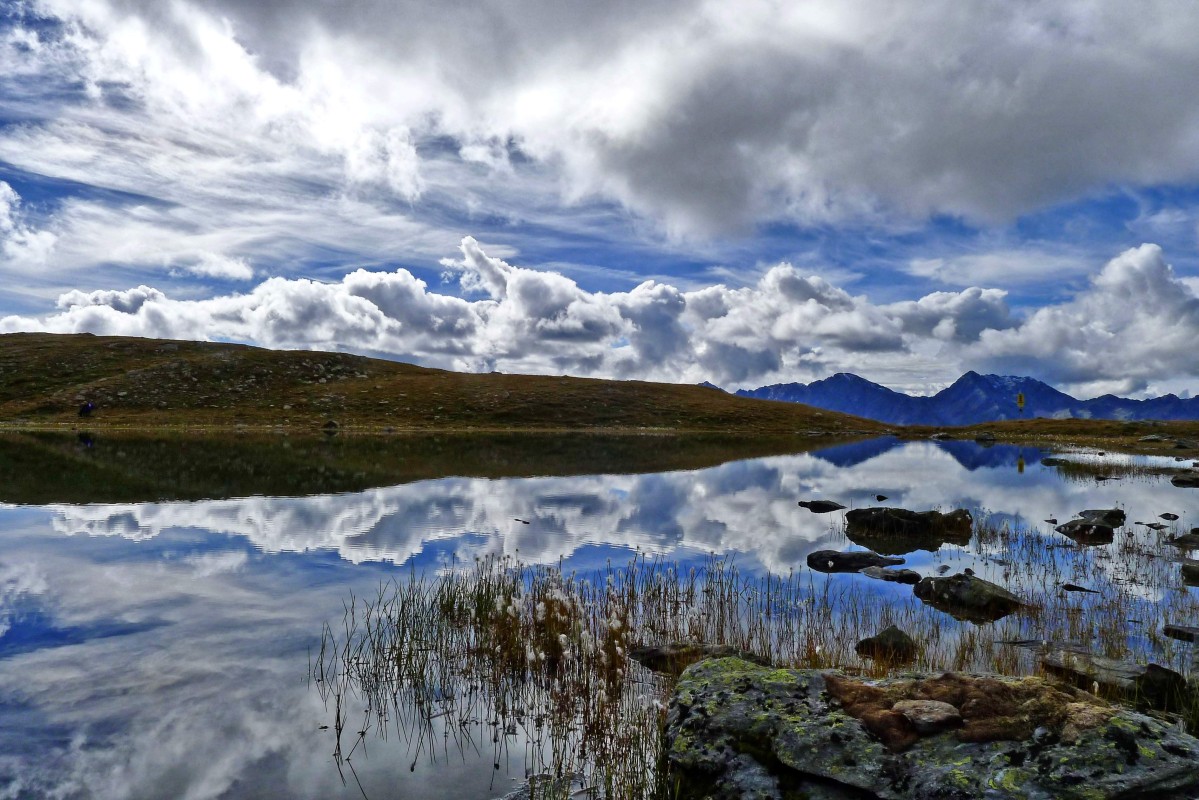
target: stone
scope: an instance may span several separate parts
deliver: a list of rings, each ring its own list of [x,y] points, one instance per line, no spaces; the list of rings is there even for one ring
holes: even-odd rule
[[[1151,434],[1140,438],[1138,441],[1141,442],[1160,442],[1167,441],[1168,437],[1162,435],[1156,434]]]
[[[1171,478],[1171,484],[1180,488],[1199,488],[1199,474],[1184,473],[1176,475]]]
[[[1116,508],[1110,509],[1088,509],[1078,512],[1078,516],[1083,519],[1093,523],[1107,526],[1113,528],[1121,527],[1126,522],[1126,514],[1122,509]]]
[[[1101,694],[1137,703],[1141,707],[1167,711],[1177,711],[1185,707],[1192,694],[1183,676],[1177,672],[1153,663],[1145,665],[1108,658],[1091,652],[1081,647],[1063,644],[1040,647],[1039,663],[1048,671],[1071,680],[1080,688],[1090,690],[1098,686]]]
[[[651,671],[677,678],[688,666],[703,659],[712,658],[735,657],[763,666],[769,666],[769,662],[753,653],[736,648],[730,645],[720,645],[676,642],[660,645],[635,647],[629,650],[629,657]]]
[[[1079,544],[1097,546],[1109,544],[1114,541],[1114,527],[1088,519],[1075,519],[1055,527],[1055,531],[1061,533]]]
[[[1012,613],[1025,604],[1021,599],[995,584],[973,575],[959,574],[946,577],[924,577],[914,588],[915,596],[930,606],[946,612],[958,619],[979,623],[994,621]]]
[[[1181,573],[1183,580],[1187,585],[1194,586],[1199,586],[1199,560],[1185,559],[1181,566]]]
[[[843,505],[832,501],[822,500],[814,500],[812,501],[799,501],[798,505],[807,509],[813,513],[820,514],[826,513],[847,508]]]
[[[961,726],[963,720],[960,711],[952,704],[936,700],[901,700],[893,705],[891,710],[901,714],[907,719],[918,734],[927,735],[949,730]]]
[[[846,511],[846,534],[850,541],[884,554],[902,554],[922,550],[935,551],[946,543],[965,545],[969,543],[973,532],[973,518],[968,510],[960,509],[946,513],[934,510],[921,512],[889,507],[873,507]]]
[[[861,656],[891,665],[904,664],[914,661],[917,654],[917,646],[915,641],[907,634],[896,626],[892,625],[875,635],[859,641],[855,646],[855,651]]]
[[[1132,710],[1112,707],[1084,692],[1039,678],[1002,678],[950,674],[864,681],[814,670],[767,669],[736,659],[709,659],[685,670],[668,704],[664,747],[679,800],[761,798],[881,798],[885,800],[948,798],[1103,800],[1148,796],[1157,798],[1192,797],[1199,782],[1199,742],[1173,725]],[[956,709],[962,722],[957,727],[922,733],[904,712],[909,701],[937,703],[947,722],[952,716],[940,704]]]
[[[1163,635],[1183,641],[1194,642],[1199,641],[1199,627],[1170,624],[1166,624],[1163,629]]]
[[[1185,549],[1192,549],[1199,548],[1199,529],[1193,528],[1189,533],[1179,536],[1171,537],[1165,540],[1166,544]]]
[[[842,552],[827,550],[819,550],[808,555],[806,561],[808,566],[815,571],[826,573],[836,573],[857,572],[869,567],[883,567],[903,564],[905,560],[901,558],[884,556],[870,551],[850,551]]]
[[[862,574],[874,579],[905,584],[914,585],[920,581],[921,575],[913,570],[907,569],[885,569],[875,566],[871,566],[858,571]]]
[[[1158,514],[1159,518],[1164,519],[1170,521],[1175,521],[1179,519],[1179,515],[1171,512],[1166,512],[1159,515]]]

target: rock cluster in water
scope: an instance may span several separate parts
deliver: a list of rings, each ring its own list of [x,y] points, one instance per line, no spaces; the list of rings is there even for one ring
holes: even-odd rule
[[[733,657],[701,661],[684,671],[672,698],[667,717],[666,748],[681,798],[864,798],[1003,798],[1099,800],[1153,795],[1158,798],[1194,797],[1199,785],[1199,740],[1158,719],[1109,705],[1083,692],[1035,678],[1004,678],[957,675],[865,681],[813,670],[768,669]]]

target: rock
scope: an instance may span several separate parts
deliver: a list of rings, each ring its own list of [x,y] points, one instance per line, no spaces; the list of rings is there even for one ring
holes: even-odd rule
[[[1158,514],[1159,518],[1164,519],[1170,521],[1175,521],[1179,519],[1179,515],[1171,512],[1167,512],[1159,515]]]
[[[1151,434],[1146,436],[1142,437],[1137,441],[1142,442],[1163,442],[1168,440],[1168,438],[1162,435],[1156,434]]]
[[[1182,564],[1181,569],[1182,580],[1188,585],[1195,586],[1199,586],[1199,560],[1185,559]]]
[[[969,544],[973,530],[973,519],[969,511],[961,509],[946,513],[935,511],[916,512],[901,508],[872,507],[851,510],[846,513],[846,535],[852,542],[885,554],[902,554],[921,549],[933,552],[946,543],[961,545]]]
[[[892,706],[891,711],[902,714],[919,735],[933,734],[959,727],[963,721],[960,711],[952,704],[936,700],[900,700]]]
[[[1165,722],[1128,710],[1113,708],[1083,692],[1038,678],[1001,678],[960,675],[863,681],[812,670],[768,670],[737,659],[712,659],[693,665],[682,675],[669,704],[664,746],[680,800],[762,798],[881,798],[888,800],[947,798],[1110,800],[1150,795],[1161,800],[1199,785],[1199,741]],[[920,708],[948,724],[953,716],[945,706],[955,709],[962,723],[958,727],[923,734],[907,713],[921,720]]]
[[[1170,527],[1162,523],[1152,522],[1151,523],[1137,522],[1135,524],[1144,526],[1152,530],[1157,531],[1163,530]]]
[[[1060,467],[1070,465],[1072,462],[1066,459],[1055,457],[1047,457],[1041,459],[1041,464],[1048,467]]]
[[[994,621],[1010,614],[1025,604],[1016,596],[999,586],[974,575],[958,574],[947,577],[924,577],[914,588],[915,596],[930,606],[945,611],[958,619],[976,622]]]
[[[984,431],[974,436],[974,441],[985,444],[996,442],[996,437],[993,433]]]
[[[1174,449],[1189,449],[1187,450],[1199,449],[1199,444],[1193,440],[1180,438],[1174,440]]]
[[[954,438],[953,436],[947,433],[943,432],[938,432],[929,436],[928,438],[935,441],[939,441],[950,440]]]
[[[1199,641],[1199,627],[1168,624],[1163,627],[1163,634],[1170,637],[1184,641],[1193,642]]]
[[[1166,544],[1185,549],[1192,549],[1199,548],[1199,528],[1193,528],[1190,532],[1181,536],[1171,537],[1165,540]]]
[[[1199,475],[1186,473],[1176,475],[1171,478],[1172,485],[1182,488],[1199,488]]]
[[[841,552],[829,550],[820,550],[809,554],[806,561],[810,568],[817,571],[827,573],[835,573],[858,572],[868,567],[881,567],[899,565],[906,561],[902,558],[885,556],[869,551],[851,551]]]
[[[919,582],[921,578],[921,574],[909,569],[886,569],[876,566],[871,566],[858,571],[864,575],[871,578],[891,582],[913,585]]]
[[[701,644],[676,642],[662,645],[634,647],[629,652],[629,657],[651,671],[677,678],[690,665],[701,660],[711,658],[735,657],[763,666],[770,666],[766,660],[748,651],[741,650],[730,645]]]
[[[876,635],[859,641],[855,646],[855,651],[861,656],[894,665],[910,663],[915,660],[917,652],[917,646],[914,640],[907,634],[896,626],[891,625]]]
[[[1186,682],[1181,674],[1155,664],[1142,665],[1104,657],[1081,648],[1068,645],[1051,645],[1040,649],[1040,663],[1049,671],[1071,680],[1080,688],[1091,690],[1098,684],[1101,694],[1136,702],[1139,706],[1168,711],[1176,711],[1184,708],[1191,695]]]
[[[1071,583],[1062,583],[1061,588],[1065,591],[1071,592],[1092,593],[1100,594],[1100,591],[1084,587]]]
[[[880,494],[876,494],[875,498],[876,502],[882,502],[888,499],[887,495]]]
[[[1107,526],[1113,528],[1121,527],[1126,522],[1126,514],[1122,509],[1116,508],[1110,509],[1088,509],[1078,512],[1078,516],[1083,519],[1093,523]]]
[[[1055,531],[1059,532],[1080,544],[1087,545],[1105,545],[1114,542],[1114,527],[1086,519],[1076,519],[1055,527]]]
[[[814,500],[812,501],[799,501],[798,505],[807,509],[813,513],[820,514],[826,513],[847,508],[843,505],[832,501],[822,500]]]

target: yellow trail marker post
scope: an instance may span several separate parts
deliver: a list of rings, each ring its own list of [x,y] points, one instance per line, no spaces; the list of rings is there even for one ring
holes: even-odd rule
[[[1025,405],[1025,395],[1021,392],[1017,394],[1016,403],[1021,415],[1023,414],[1023,410]]]

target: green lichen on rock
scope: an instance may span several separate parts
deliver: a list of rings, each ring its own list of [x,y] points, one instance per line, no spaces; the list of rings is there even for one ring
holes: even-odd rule
[[[1198,740],[1159,720],[1108,705],[1081,692],[1039,679],[974,678],[954,675],[859,682],[834,673],[763,668],[734,658],[698,662],[681,677],[668,712],[667,753],[683,798],[861,798],[998,798],[1098,800],[1152,793],[1163,799],[1199,786]],[[965,723],[960,729],[926,735],[900,736],[887,743],[872,731],[889,724],[903,727],[902,715],[889,707],[902,699],[957,700]]]

